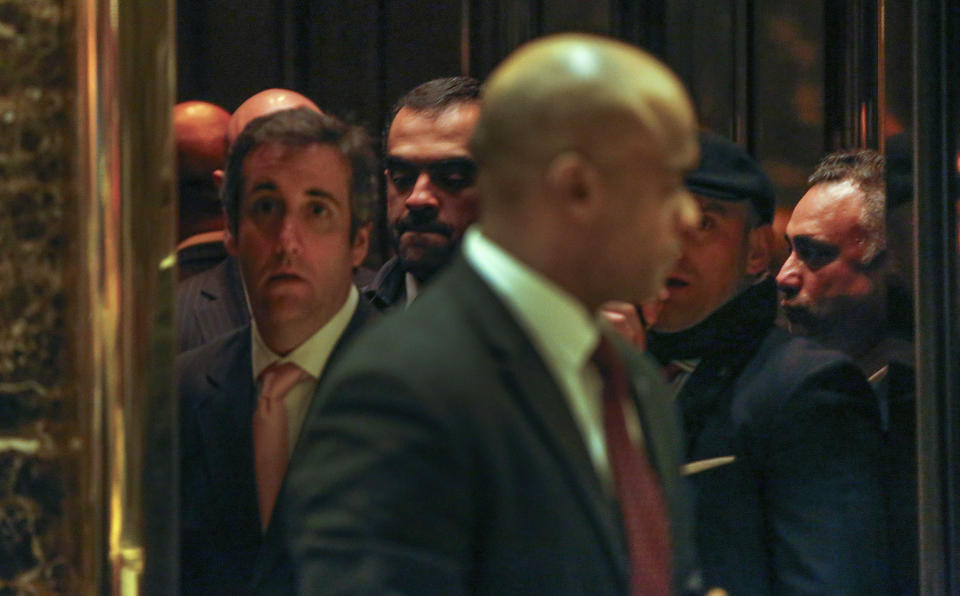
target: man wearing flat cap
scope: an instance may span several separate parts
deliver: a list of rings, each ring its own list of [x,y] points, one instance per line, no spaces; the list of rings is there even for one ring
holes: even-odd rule
[[[697,495],[697,543],[707,585],[721,586],[733,594],[869,594],[884,592],[883,512],[877,455],[880,443],[879,413],[867,382],[852,361],[805,338],[792,337],[774,325],[778,303],[774,280],[767,275],[774,191],[758,164],[738,145],[711,133],[701,133],[701,162],[684,180],[703,211],[700,226],[687,235],[684,250],[666,281],[666,294],[648,337],[649,351],[660,361],[673,389],[687,435],[687,472]]]

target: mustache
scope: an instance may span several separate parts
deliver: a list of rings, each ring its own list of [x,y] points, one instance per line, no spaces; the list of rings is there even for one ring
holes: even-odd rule
[[[393,226],[394,231],[397,237],[408,231],[414,232],[431,233],[437,233],[449,237],[453,237],[453,229],[448,225],[434,219],[426,220],[421,217],[408,217],[400,218]]]

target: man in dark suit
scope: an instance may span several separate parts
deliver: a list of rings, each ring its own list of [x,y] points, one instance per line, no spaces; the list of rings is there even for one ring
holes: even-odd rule
[[[767,275],[774,196],[771,184],[753,159],[736,144],[711,133],[701,133],[701,164],[685,178],[703,213],[700,227],[688,235],[683,253],[666,281],[667,292],[648,338],[648,348],[672,378],[687,437],[687,471],[697,493],[697,542],[706,582],[727,589],[730,594],[875,594],[884,592],[883,506],[879,472],[880,423],[877,408],[865,378],[848,358],[805,339],[793,338],[774,326],[777,304],[775,283]]]
[[[249,322],[250,314],[236,261],[227,254],[223,242],[224,217],[220,205],[215,206],[217,217],[210,214],[209,205],[204,205],[203,236],[191,236],[193,245],[186,248],[191,251],[201,251],[207,260],[222,254],[215,265],[205,271],[182,277],[177,288],[177,323],[179,351],[186,351],[243,326]],[[302,107],[320,112],[319,108],[309,99],[295,91],[274,88],[261,91],[244,101],[223,125],[223,150],[232,145],[247,123],[257,118],[277,111]],[[218,168],[224,163],[222,158],[213,168],[209,168],[207,181],[200,183],[213,189],[214,197],[223,183],[224,171]],[[184,114],[190,114],[189,101],[184,110]]]
[[[884,471],[888,502],[891,566],[895,593],[907,595],[919,592],[917,513],[917,477],[914,355],[909,284],[903,284],[904,274],[910,274],[909,244],[899,241],[903,233],[887,236],[888,223],[899,224],[897,210],[889,209],[888,192],[895,203],[905,194],[911,196],[909,182],[903,185],[902,176],[909,180],[910,154],[895,137],[889,144],[895,177],[885,180],[885,157],[872,149],[842,150],[825,156],[808,179],[811,186],[795,207],[785,231],[791,251],[777,277],[783,311],[791,332],[811,337],[830,347],[846,352],[858,364],[875,389],[879,401],[884,433]]]
[[[267,529],[286,466],[319,379],[371,312],[352,282],[352,270],[365,258],[369,240],[371,206],[375,196],[375,161],[366,134],[331,117],[303,108],[278,112],[253,120],[235,142],[228,161],[223,196],[229,224],[225,244],[238,263],[249,298],[254,321],[248,325],[178,357],[181,425],[181,589],[184,594],[237,594],[245,591],[262,537]]]
[[[380,311],[409,304],[432,278],[451,261],[459,246],[465,229],[477,219],[476,166],[469,152],[468,143],[480,112],[479,83],[470,77],[449,77],[429,81],[418,86],[402,97],[394,107],[385,137],[385,166],[388,221],[396,254],[382,266],[373,280],[364,290],[364,296]]]
[[[300,594],[662,594],[694,587],[689,521],[679,470],[679,436],[674,413],[651,366],[636,352],[615,348],[598,327],[593,312],[604,300],[647,298],[657,289],[679,249],[682,230],[696,219],[694,204],[682,186],[682,173],[696,162],[697,148],[692,106],[680,83],[665,66],[636,48],[597,36],[563,35],[539,39],[516,51],[492,74],[471,148],[480,168],[481,214],[478,227],[468,230],[459,256],[407,310],[388,316],[352,344],[316,397],[285,490],[282,525],[293,553]]]

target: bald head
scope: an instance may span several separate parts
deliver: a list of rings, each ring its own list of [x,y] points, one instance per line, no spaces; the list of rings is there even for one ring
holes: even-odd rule
[[[274,88],[262,91],[245,100],[234,112],[230,120],[227,134],[229,144],[233,142],[247,124],[253,119],[282,110],[304,107],[323,113],[313,101],[301,94],[291,90]]]
[[[209,179],[212,172],[224,164],[226,151],[226,133],[230,115],[227,111],[216,105],[201,101],[188,101],[177,104],[172,110],[179,169],[181,178],[200,179]]]
[[[683,186],[683,173],[695,165],[700,150],[692,105],[680,82],[663,64],[637,48],[610,39],[587,35],[565,34],[538,39],[515,51],[493,74],[485,88],[481,113],[470,147],[479,166],[480,226],[486,236],[591,308],[611,299],[640,303],[656,293],[681,250],[683,233],[696,220],[697,206]]]
[[[485,87],[483,113],[472,142],[472,154],[491,177],[510,176],[519,171],[534,175],[559,153],[572,150],[603,160],[605,151],[615,150],[610,138],[641,133],[646,137],[651,151],[670,168],[686,169],[695,165],[698,153],[694,112],[687,93],[675,75],[657,59],[637,48],[614,40],[587,35],[565,34],[540,39],[522,47],[500,65]]]

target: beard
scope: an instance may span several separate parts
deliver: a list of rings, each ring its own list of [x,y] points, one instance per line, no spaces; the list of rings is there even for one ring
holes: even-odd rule
[[[459,245],[459,237],[451,226],[439,221],[434,217],[412,214],[400,219],[391,226],[395,244],[396,251],[401,269],[412,274],[420,282],[426,281],[451,260]]]

